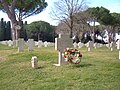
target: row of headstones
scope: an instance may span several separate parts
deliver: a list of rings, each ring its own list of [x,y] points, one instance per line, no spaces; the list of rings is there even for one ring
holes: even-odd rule
[[[33,44],[34,42],[35,45],[33,46],[38,46],[38,48],[52,46],[54,46],[54,43],[48,42],[47,41],[43,42],[39,40],[38,42],[36,41],[32,42],[34,41],[32,39],[28,39],[28,41],[26,42],[22,39],[18,39],[17,41],[7,40],[9,41],[2,41],[0,42],[1,44],[15,47],[18,46],[18,43],[20,40],[22,40],[21,43],[24,42],[25,45],[29,44],[27,43],[29,42]],[[17,45],[15,44],[16,42],[17,44]]]
[[[33,51],[34,47],[37,46],[39,47],[37,48],[39,48],[43,47],[44,44],[44,47],[52,46],[55,44],[51,43],[48,43],[46,40],[44,43],[41,41],[39,41],[35,43],[36,42],[32,39],[28,39],[27,43],[25,44],[28,46],[28,50],[31,51]],[[18,51],[20,52],[24,50],[25,42],[23,39],[18,39]]]
[[[118,50],[120,48],[118,48],[120,44],[120,43],[119,39],[116,43],[114,42],[112,42],[108,44],[106,44],[94,43],[91,41],[89,41],[89,42],[85,44],[80,42],[78,43],[74,42],[76,43],[73,43],[74,48],[83,48],[81,47],[85,46],[89,49],[87,50],[90,51],[94,48],[97,49],[95,48],[99,48],[103,46],[104,46],[108,47],[112,52],[115,48],[116,46]]]

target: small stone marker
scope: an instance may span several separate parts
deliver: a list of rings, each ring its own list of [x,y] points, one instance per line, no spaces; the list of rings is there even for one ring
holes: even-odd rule
[[[31,60],[32,68],[38,68],[38,60],[36,56],[33,56]]]
[[[33,39],[28,39],[28,49],[29,51],[33,51],[35,44],[35,43]]]
[[[120,49],[120,40],[118,40],[117,43],[117,49]]]
[[[75,41],[73,44],[74,48],[77,48],[78,45]]]
[[[89,41],[88,44],[88,51],[91,51],[93,47],[93,41]]]
[[[78,44],[78,48],[82,48],[84,45],[84,43],[79,42]]]
[[[58,50],[59,51],[58,64],[53,64],[56,66],[60,66],[68,63],[66,62],[65,61],[63,57],[62,54],[63,53],[65,48],[72,48],[73,46],[73,41],[70,37],[69,39],[69,35],[63,35],[59,34],[59,38],[55,38],[55,50]]]
[[[48,46],[48,42],[46,40],[44,43],[44,47],[47,47]]]
[[[38,42],[38,48],[41,48],[43,45],[43,43],[40,39]]]
[[[18,52],[20,52],[24,51],[24,46],[25,44],[24,39],[20,39],[22,38],[18,39]]]
[[[13,43],[10,39],[8,42],[8,46],[12,46],[13,44]]]
[[[111,42],[110,45],[111,51],[113,51],[115,47],[115,43],[113,42]]]

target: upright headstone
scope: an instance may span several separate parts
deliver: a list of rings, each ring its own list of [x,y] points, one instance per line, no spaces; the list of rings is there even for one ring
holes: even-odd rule
[[[75,41],[73,44],[74,48],[77,48],[78,45]]]
[[[32,68],[38,68],[38,60],[36,56],[33,56],[31,59]]]
[[[84,45],[84,43],[79,42],[78,44],[78,48],[82,48]]]
[[[115,43],[113,41],[112,43],[111,41],[110,46],[111,51],[113,51],[115,47]]]
[[[8,42],[8,46],[12,46],[13,45],[13,41],[9,40]]]
[[[120,40],[118,40],[117,43],[117,49],[120,49]]]
[[[58,50],[59,51],[58,64],[53,64],[56,66],[60,66],[66,64],[67,64],[67,61],[66,63],[62,55],[62,53],[63,53],[65,48],[72,48],[73,46],[73,41],[70,37],[69,39],[69,35],[63,35],[59,34],[59,38],[56,38],[55,41],[55,50]]]
[[[35,44],[35,43],[33,39],[28,39],[28,49],[29,51],[33,51]]]
[[[43,43],[40,39],[38,42],[38,48],[41,48],[43,45]]]
[[[88,51],[91,51],[93,47],[93,43],[94,45],[93,41],[89,41],[88,44]]]
[[[24,46],[25,44],[24,39],[18,39],[18,52],[20,52],[24,51]]]
[[[48,42],[46,40],[44,43],[44,47],[48,47]]]

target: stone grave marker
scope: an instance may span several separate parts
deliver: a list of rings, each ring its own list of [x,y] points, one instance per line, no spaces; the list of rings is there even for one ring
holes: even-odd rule
[[[18,40],[18,52],[20,52],[24,51],[24,46],[25,44],[24,39],[20,38]]]
[[[78,44],[78,48],[82,48],[84,45],[84,43],[79,42]]]
[[[28,49],[29,51],[33,51],[35,44],[35,43],[33,39],[28,39]]]
[[[113,51],[115,47],[115,43],[113,41],[112,43],[111,41],[110,46],[111,51]]]
[[[72,48],[73,46],[73,41],[70,37],[69,39],[69,35],[63,35],[59,34],[59,38],[55,38],[55,50],[58,50],[59,51],[58,64],[53,64],[56,66],[60,66],[68,63],[66,62],[65,61],[63,57],[62,54],[63,53],[65,48]]]
[[[120,40],[118,40],[117,43],[117,49],[120,49]]]
[[[43,43],[40,39],[38,42],[38,48],[41,48],[43,45]]]
[[[78,45],[75,41],[73,44],[74,48],[77,48]]]
[[[88,51],[91,51],[93,47],[93,43],[94,45],[93,41],[89,41],[88,44]]]
[[[9,40],[8,42],[8,46],[12,46],[13,45],[13,41]]]
[[[48,47],[48,42],[46,40],[44,43],[44,47]]]
[[[38,60],[36,56],[33,56],[31,59],[32,68],[38,68]]]

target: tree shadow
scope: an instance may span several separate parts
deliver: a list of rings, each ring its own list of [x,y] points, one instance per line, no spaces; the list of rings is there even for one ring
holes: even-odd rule
[[[91,64],[77,64],[79,65],[74,65],[74,66],[79,68],[80,67],[89,67],[94,65]]]

